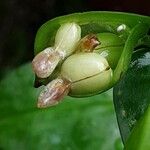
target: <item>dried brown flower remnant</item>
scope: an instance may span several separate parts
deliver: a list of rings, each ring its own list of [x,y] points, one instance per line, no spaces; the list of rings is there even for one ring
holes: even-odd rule
[[[39,78],[47,78],[53,71],[57,65],[61,58],[61,56],[59,52],[58,51],[54,51],[53,48],[49,47],[50,48],[47,48],[43,51],[41,52],[37,55],[35,57],[32,62],[32,66],[34,71]]]
[[[79,51],[88,52],[93,52],[94,48],[100,44],[100,43],[97,37],[95,36],[97,35],[91,34],[90,34],[86,36],[81,39],[79,43],[78,49]]]
[[[51,82],[46,86],[45,86],[44,90],[40,93],[40,95],[38,99],[38,108],[44,108],[50,106],[52,106],[58,104],[59,101],[65,96],[69,93],[71,82],[69,82],[69,81],[65,79],[58,78],[56,79]]]

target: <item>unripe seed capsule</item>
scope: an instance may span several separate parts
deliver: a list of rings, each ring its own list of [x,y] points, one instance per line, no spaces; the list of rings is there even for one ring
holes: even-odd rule
[[[101,44],[96,47],[95,50],[106,47],[115,46],[123,46],[124,45],[124,41],[117,35],[113,33],[100,33],[96,34],[96,35]]]
[[[121,55],[123,48],[123,46],[113,46],[115,47],[111,46],[113,47],[108,47],[99,49],[99,52],[98,53],[102,56],[106,58],[108,62],[112,69],[115,69],[118,63],[118,61]]]
[[[95,95],[100,93],[106,90],[110,83],[112,78],[112,69],[110,68],[109,67],[107,71],[107,69],[104,71],[96,75],[80,81],[75,82],[71,85],[71,89],[70,90],[69,95],[73,97],[83,97]]]
[[[61,76],[66,79],[70,81],[71,81],[72,84],[71,85],[69,95],[77,97],[82,97],[96,94],[103,91],[109,84],[111,80],[112,76],[112,71],[106,59],[96,53],[79,53],[71,56],[66,59],[62,66],[61,72]]]
[[[97,46],[94,50],[94,52],[98,53],[102,56],[106,58],[109,64],[112,69],[116,69],[115,68],[118,63],[118,61],[121,55],[123,49],[124,43],[122,39],[117,35],[112,33],[101,33],[97,34],[97,36],[101,44]]]

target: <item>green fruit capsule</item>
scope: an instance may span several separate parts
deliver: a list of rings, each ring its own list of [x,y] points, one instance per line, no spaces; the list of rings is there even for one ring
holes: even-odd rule
[[[107,47],[100,49],[99,48],[99,52],[101,56],[106,58],[110,65],[113,70],[115,69],[117,65],[122,52],[123,48],[122,46],[116,46],[112,47]]]
[[[100,43],[94,50],[94,52],[98,53],[102,56],[106,58],[112,69],[115,69],[118,63],[118,61],[120,57],[124,46],[124,42],[123,41],[118,35],[111,33],[99,33],[98,35],[97,33],[97,37]]]
[[[69,94],[70,96],[79,97],[83,97],[87,96],[94,95],[101,92],[105,90],[110,83],[111,82],[112,74],[112,69],[110,68],[108,63],[106,59],[98,54],[96,53],[77,53],[79,54],[75,54],[67,58],[64,62],[61,69],[61,77],[66,79],[70,81],[71,83],[70,91]]]
[[[105,33],[100,33],[96,34],[98,39],[99,40],[101,44],[99,45],[95,48],[96,50],[106,47],[119,46],[123,46],[124,45],[124,41],[117,35],[113,33],[107,32],[103,32]]]

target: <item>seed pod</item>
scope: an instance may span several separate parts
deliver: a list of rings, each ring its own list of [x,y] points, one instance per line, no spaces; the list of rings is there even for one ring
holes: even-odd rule
[[[117,35],[116,34],[107,32],[107,34],[105,31],[104,33],[100,33],[96,34],[97,37],[101,44],[99,45],[95,48],[96,50],[101,48],[115,46],[123,46],[124,45],[124,41]]]
[[[94,51],[94,52],[98,53],[102,56],[106,58],[108,62],[112,69],[116,69],[115,68],[121,55],[123,49],[124,43],[122,39],[117,35],[112,33],[101,33],[97,34],[97,37],[101,44],[96,47]]]
[[[62,66],[61,72],[61,76],[66,79],[70,81],[71,81],[72,84],[71,85],[69,95],[77,97],[82,97],[96,94],[105,90],[111,81],[112,75],[112,71],[108,64],[107,60],[98,54],[94,53],[79,53],[71,56],[66,59]]]
[[[118,63],[118,61],[121,55],[123,48],[123,46],[117,46],[115,47],[111,46],[113,47],[108,47],[100,49],[99,48],[99,53],[101,56],[106,58],[109,63],[109,64],[113,70],[114,69],[115,69]]]
[[[69,55],[74,51],[77,44],[80,39],[81,35],[81,31],[80,26],[79,26],[75,23],[67,23],[62,25],[61,25],[56,34],[54,47],[51,47],[47,48],[35,56],[35,57],[32,62],[33,69],[36,74],[39,78],[45,78],[49,77],[56,67],[60,61]]]

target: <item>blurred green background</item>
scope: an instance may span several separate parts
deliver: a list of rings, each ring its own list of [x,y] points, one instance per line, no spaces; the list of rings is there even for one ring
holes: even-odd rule
[[[37,90],[32,87],[34,76],[32,72],[30,64],[26,64],[12,72],[3,79],[0,84],[0,92],[1,90],[0,98],[1,102],[0,109],[1,110],[0,117],[0,149],[3,150],[42,150],[40,149],[49,150],[121,150],[122,146],[116,119],[113,106],[112,99],[112,91],[109,91],[98,96],[88,98],[76,99],[68,97],[61,103],[54,107],[40,110],[36,108],[36,102],[37,96],[40,90],[41,89]]]
[[[59,105],[55,107],[42,110],[36,109],[36,101],[39,90],[33,88],[34,76],[31,70],[30,63],[34,55],[33,52],[34,38],[39,27],[48,20],[58,16],[76,12],[90,11],[95,10],[108,10],[132,12],[146,15],[150,15],[149,2],[145,0],[141,2],[141,1],[130,0],[120,2],[116,0],[75,0],[77,1],[69,0],[26,0],[22,1],[16,0],[6,0],[4,1],[0,1],[0,16],[1,20],[0,27],[0,113],[0,150],[12,150],[16,149],[23,150],[42,150],[40,149],[49,150],[121,150],[122,146],[112,100],[112,90],[97,96],[83,99],[75,99],[68,97]]]

